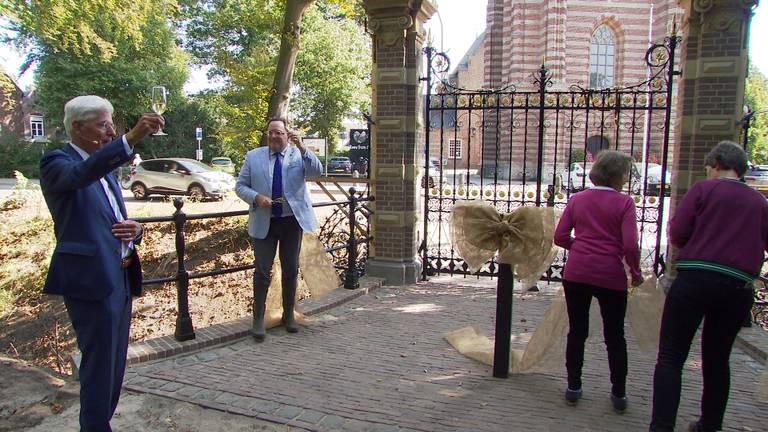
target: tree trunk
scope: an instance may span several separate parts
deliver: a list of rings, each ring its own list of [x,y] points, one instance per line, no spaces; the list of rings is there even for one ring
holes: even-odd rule
[[[284,23],[281,38],[281,43],[273,87],[270,97],[268,112],[268,118],[279,116],[285,117],[288,107],[293,74],[296,58],[299,50],[300,22],[305,11],[316,0],[287,0],[284,18]]]

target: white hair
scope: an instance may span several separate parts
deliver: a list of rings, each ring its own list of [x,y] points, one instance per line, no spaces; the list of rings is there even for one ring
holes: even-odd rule
[[[74,97],[66,103],[64,109],[64,124],[67,135],[72,139],[71,132],[73,122],[78,121],[86,121],[98,116],[100,113],[105,112],[112,116],[114,109],[111,103],[107,100],[98,96],[92,95]]]

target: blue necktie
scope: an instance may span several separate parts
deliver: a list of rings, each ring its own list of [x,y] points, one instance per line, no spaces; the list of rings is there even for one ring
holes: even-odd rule
[[[276,159],[274,166],[272,182],[272,200],[279,198],[283,198],[282,181],[282,165],[281,161],[282,153],[273,153]],[[272,217],[282,217],[282,203],[276,203],[272,205]]]

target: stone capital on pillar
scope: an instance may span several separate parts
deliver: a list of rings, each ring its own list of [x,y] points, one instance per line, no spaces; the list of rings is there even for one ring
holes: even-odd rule
[[[414,32],[421,43],[424,38],[423,24],[436,12],[435,7],[428,0],[369,0],[362,2],[370,20],[368,27],[375,37],[376,48],[395,46],[404,42],[407,32]]]
[[[401,285],[415,282],[419,276],[421,264],[418,258],[418,218],[422,217],[416,171],[419,149],[423,148],[421,127],[422,103],[419,90],[422,44],[425,38],[423,24],[436,12],[434,7],[428,0],[364,0],[363,4],[369,18],[368,27],[373,36],[374,44],[372,80],[372,113],[375,123],[372,127],[371,140],[371,189],[376,199],[371,229],[374,240],[371,246],[366,274],[385,278],[387,284]]]

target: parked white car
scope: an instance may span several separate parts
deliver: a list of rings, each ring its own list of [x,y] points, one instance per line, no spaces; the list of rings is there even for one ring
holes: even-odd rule
[[[645,171],[645,167],[642,161],[634,164],[635,165],[642,181],[643,177],[647,177],[647,182],[646,195],[658,195],[660,191],[662,172],[662,168],[660,164],[654,163],[648,163],[647,172]],[[670,186],[672,182],[672,175],[670,171],[666,169],[665,178],[665,196],[669,196],[670,192]]]
[[[586,168],[582,162],[571,163],[571,168],[568,183],[568,189],[572,192],[576,192],[593,187],[594,186],[589,177],[589,173],[592,166],[592,162],[586,162]],[[642,188],[642,183],[640,174],[637,168],[638,164],[636,164],[631,168],[630,181],[625,185],[624,192],[630,192],[631,187],[631,194],[639,194]]]
[[[196,199],[211,198],[221,198],[228,192],[234,190],[235,180],[232,175],[214,169],[194,159],[176,158],[170,159],[155,159],[142,161],[131,175],[129,188],[136,199],[147,199],[151,194],[172,195],[188,195]]]
[[[568,179],[568,189],[572,192],[576,192],[593,187],[594,186],[589,177],[589,172],[593,162],[587,162],[585,168],[585,164],[581,162],[575,162],[571,164]]]

